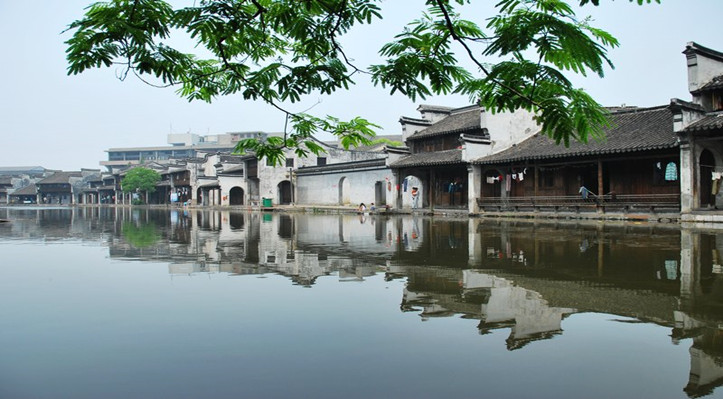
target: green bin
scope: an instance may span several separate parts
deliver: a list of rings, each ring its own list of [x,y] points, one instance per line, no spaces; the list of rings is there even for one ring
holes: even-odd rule
[[[263,198],[262,201],[262,205],[265,207],[271,207],[272,205],[272,199],[270,198]]]

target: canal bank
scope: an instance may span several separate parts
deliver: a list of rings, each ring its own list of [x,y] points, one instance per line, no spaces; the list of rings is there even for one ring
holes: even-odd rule
[[[723,210],[713,209],[696,210],[685,214],[674,212],[605,212],[583,211],[579,212],[571,211],[487,211],[475,213],[470,213],[465,209],[437,208],[433,210],[425,209],[403,209],[399,210],[384,208],[363,212],[368,215],[408,215],[431,216],[460,218],[464,217],[490,219],[553,220],[625,221],[678,224],[689,227],[701,227],[723,229]],[[304,213],[319,214],[359,214],[356,206],[331,205],[279,205],[275,204],[270,206],[256,205],[225,206],[215,205],[207,206],[193,205],[185,206],[163,205],[84,204],[64,205],[52,205],[34,204],[32,205],[5,205],[1,207],[14,208],[53,208],[132,207],[142,209],[218,210],[258,211],[267,212]],[[8,221],[0,218],[0,223]]]
[[[431,210],[423,209],[413,210],[409,209],[399,210],[392,210],[383,209],[364,213],[366,215],[405,215],[428,216],[447,218],[475,218],[493,220],[561,221],[618,222],[632,222],[655,223],[674,225],[680,225],[682,221],[680,213],[634,213],[612,212],[603,213],[587,212],[492,212],[470,213],[465,210],[455,209],[439,209]],[[360,214],[355,207],[335,206],[310,206],[276,205],[271,207],[217,207],[213,209],[244,209],[253,211],[291,213],[324,214]],[[706,228],[712,228],[723,229],[723,214],[718,215],[711,215],[705,220],[687,222],[688,225],[699,225],[699,229],[704,223]],[[203,209],[191,207],[187,209]]]

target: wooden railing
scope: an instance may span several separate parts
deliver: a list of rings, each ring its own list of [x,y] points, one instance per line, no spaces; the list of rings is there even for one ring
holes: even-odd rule
[[[676,212],[680,211],[680,198],[679,194],[605,195],[597,196],[591,194],[586,200],[579,195],[567,196],[540,196],[518,197],[488,197],[476,198],[480,210],[513,211],[523,211],[527,210],[534,211],[603,211],[613,210],[628,211],[644,211],[653,212],[666,210]]]

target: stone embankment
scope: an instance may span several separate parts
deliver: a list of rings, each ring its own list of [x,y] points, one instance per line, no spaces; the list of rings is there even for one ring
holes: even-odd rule
[[[673,212],[660,213],[630,212],[564,212],[540,211],[534,212],[506,211],[470,213],[465,209],[438,208],[433,210],[425,209],[405,209],[399,210],[382,208],[374,211],[366,210],[365,214],[394,215],[410,215],[452,217],[470,217],[490,219],[569,220],[606,221],[622,221],[681,224],[686,225],[704,225],[717,228],[723,228],[723,211],[702,211],[683,215]],[[222,210],[313,213],[326,214],[355,214],[359,213],[355,206],[328,205],[276,205],[265,207],[260,205],[230,206],[205,206],[193,205],[189,206],[171,205],[81,205],[62,205],[63,208],[72,206],[87,207],[107,206],[144,208],[155,209],[167,209],[171,208],[193,210],[211,209]],[[32,205],[39,207],[47,207],[47,205]],[[8,221],[0,219],[0,223]]]

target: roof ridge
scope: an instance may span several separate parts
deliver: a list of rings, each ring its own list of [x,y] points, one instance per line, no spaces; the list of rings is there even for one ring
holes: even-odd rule
[[[715,58],[723,61],[723,53],[720,52],[691,41],[686,44],[686,49],[682,52],[687,55],[694,53],[698,53],[703,54],[711,58]]]
[[[451,110],[450,114],[456,114],[468,112],[476,110],[483,110],[484,108],[478,105],[474,104],[466,106],[457,108]]]
[[[417,118],[405,116],[401,116],[400,118],[400,122],[404,121],[408,121],[419,122],[425,124],[430,124],[432,123],[430,120],[421,118]]]
[[[622,109],[610,112],[610,115],[616,115],[630,113],[639,113],[656,111],[667,108],[671,105],[666,104],[665,105],[661,105],[645,107],[638,107],[626,109]]]

